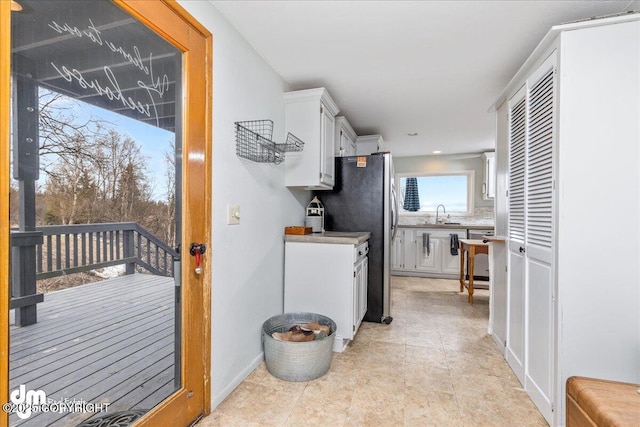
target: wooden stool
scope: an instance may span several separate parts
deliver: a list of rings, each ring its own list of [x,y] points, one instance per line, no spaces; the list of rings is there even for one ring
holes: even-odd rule
[[[640,426],[640,384],[626,383],[582,377],[569,377],[566,383],[566,427],[614,427],[635,427]]]
[[[489,254],[489,245],[481,240],[461,239],[459,240],[460,258],[460,292],[464,292],[464,287],[467,286],[469,292],[468,301],[471,305],[473,303],[474,285],[474,281],[473,277],[474,273],[474,260],[476,254]],[[469,260],[468,273],[469,277],[468,286],[464,278],[464,270],[465,252],[467,252]]]

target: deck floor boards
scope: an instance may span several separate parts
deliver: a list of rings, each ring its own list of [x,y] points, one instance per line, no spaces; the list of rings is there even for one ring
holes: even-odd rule
[[[174,378],[174,283],[172,278],[140,274],[134,274],[45,294],[45,301],[38,305],[38,323],[27,327],[13,327],[13,310],[10,314],[10,391],[24,383],[27,390],[43,390],[49,398],[57,401],[64,398],[82,400],[91,403],[110,403],[109,411],[98,416],[129,409],[150,409],[172,393]],[[21,420],[14,413],[10,418],[10,426],[74,426],[95,415],[90,413],[83,414],[35,413],[25,420]]]

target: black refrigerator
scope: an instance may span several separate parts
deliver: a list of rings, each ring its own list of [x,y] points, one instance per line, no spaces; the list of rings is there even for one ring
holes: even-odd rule
[[[392,159],[390,153],[378,153],[368,156],[335,157],[335,181],[333,191],[317,191],[313,194],[320,199],[324,207],[325,219],[324,229],[328,231],[355,232],[369,231],[371,235],[369,242],[368,296],[367,297],[368,307],[364,321],[390,324],[392,320],[390,309],[390,288],[391,246],[397,220],[397,210]]]

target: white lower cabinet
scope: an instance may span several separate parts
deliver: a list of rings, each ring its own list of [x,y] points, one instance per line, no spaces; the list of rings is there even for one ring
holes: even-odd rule
[[[353,280],[353,289],[354,295],[353,300],[354,302],[353,317],[354,335],[358,329],[367,311],[367,297],[368,275],[368,257],[363,257],[355,266],[355,276]]]
[[[404,228],[400,227],[392,244],[392,273],[428,276],[457,278],[459,274],[459,250],[457,255],[452,255],[450,248],[451,234],[456,234],[460,240],[466,238],[466,229]]]
[[[452,253],[451,248],[450,238],[443,239],[437,239],[442,242],[442,254],[441,273],[455,275],[455,278],[459,278],[460,268],[460,250],[454,251],[456,254]],[[466,239],[466,231],[461,231],[457,230],[459,231],[455,231],[459,239]]]
[[[355,335],[367,310],[368,264],[368,242],[359,245],[347,244],[294,242],[285,242],[285,251],[284,312],[308,312],[320,314],[329,317],[336,323],[337,329],[334,336],[334,351],[342,352]]]
[[[404,229],[397,229],[396,234],[392,242],[391,257],[391,271],[404,269],[405,256],[404,255]]]
[[[430,230],[414,230],[414,236],[415,248],[413,249],[415,262],[415,271],[430,272],[437,273],[440,268],[441,256],[440,245],[440,239],[432,238]]]

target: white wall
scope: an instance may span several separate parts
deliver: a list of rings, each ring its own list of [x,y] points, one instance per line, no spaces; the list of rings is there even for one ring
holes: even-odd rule
[[[640,153],[640,21],[564,32],[561,37],[559,152],[559,236],[557,277],[561,311],[559,315],[563,333],[559,352],[568,363],[561,365],[562,383],[570,375],[582,375],[631,382],[640,382],[640,284],[638,267],[640,259],[640,172],[638,165]]]
[[[212,270],[212,347],[211,392],[213,409],[262,361],[261,326],[264,320],[283,311],[283,277],[284,251],[283,234],[285,225],[303,225],[304,209],[308,201],[308,192],[302,191],[292,192],[284,186],[284,165],[257,164],[238,158],[235,153],[234,121],[268,119],[274,120],[274,139],[278,142],[284,140],[284,112],[283,93],[290,88],[208,1],[180,0],[181,5],[213,33],[213,169]],[[228,203],[240,204],[241,224],[233,226],[226,225],[226,207]]]

